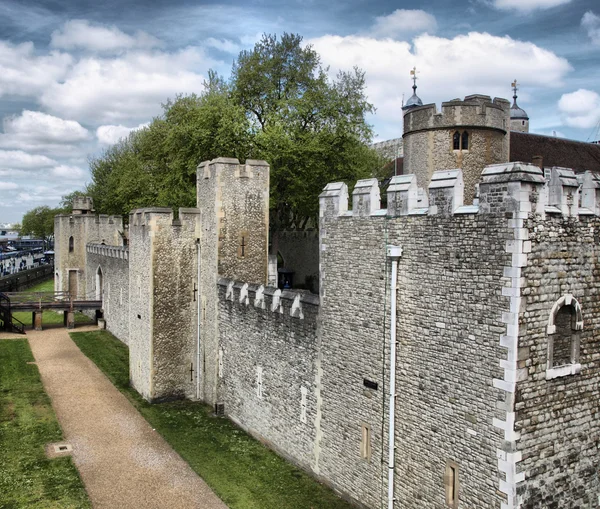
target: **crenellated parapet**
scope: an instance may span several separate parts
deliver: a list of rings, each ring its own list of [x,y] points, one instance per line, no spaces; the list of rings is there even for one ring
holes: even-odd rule
[[[506,133],[509,127],[506,122],[507,112],[510,108],[510,103],[507,99],[497,98],[492,99],[488,95],[467,95],[464,100],[456,99],[442,103],[441,112],[438,111],[435,104],[429,104],[419,107],[406,110],[404,114],[404,134],[417,131],[445,128],[459,128],[474,127],[494,129]]]
[[[129,248],[126,246],[110,246],[103,244],[88,243],[86,249],[88,254],[94,254],[110,258],[120,259],[125,260],[129,260]]]
[[[358,180],[352,195],[352,209],[348,208],[348,189],[346,183],[329,183],[319,197],[321,219],[336,217],[389,217],[429,215],[499,214],[513,212],[518,214],[518,218],[524,219],[530,212],[544,216],[548,214],[566,217],[578,217],[582,215],[600,215],[600,177],[590,172],[576,175],[572,169],[551,167],[548,181],[539,167],[528,163],[512,162],[486,166],[477,187],[478,191],[477,202],[473,205],[465,205],[463,175],[462,169],[442,170],[434,172],[428,186],[428,202],[419,200],[419,195],[423,195],[422,189],[418,188],[416,175],[395,176],[391,179],[387,192],[387,209],[380,209],[379,188],[376,179]]]
[[[292,290],[284,290],[274,287],[239,282],[224,278],[219,278],[218,283],[220,300],[232,302],[241,308],[253,307],[258,310],[277,315],[283,315],[302,320],[309,316],[316,320],[320,300],[317,295],[306,292],[299,292]]]

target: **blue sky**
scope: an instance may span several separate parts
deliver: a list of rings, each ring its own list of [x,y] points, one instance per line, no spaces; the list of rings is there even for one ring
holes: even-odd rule
[[[520,84],[519,105],[529,113],[531,132],[561,136],[586,141],[600,138],[600,5],[597,0],[438,0],[420,3],[350,0],[325,2],[305,0],[206,3],[181,0],[130,1],[1,0],[0,11],[0,222],[19,222],[24,212],[39,205],[57,206],[61,196],[83,187],[89,179],[88,159],[162,112],[160,104],[180,93],[199,92],[210,68],[228,77],[234,60],[241,49],[250,49],[263,33],[299,32],[317,51],[333,77],[339,70],[357,66],[366,71],[368,97],[378,110],[370,119],[378,141],[402,136],[401,104],[411,93],[410,68],[418,67],[418,93],[424,103],[436,103],[474,93],[511,98],[510,83],[516,78]]]

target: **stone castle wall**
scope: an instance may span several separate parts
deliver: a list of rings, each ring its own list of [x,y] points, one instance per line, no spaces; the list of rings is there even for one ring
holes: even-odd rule
[[[130,381],[133,387],[145,398],[149,400],[153,399],[155,393],[152,381],[153,377],[153,344],[152,339],[154,323],[152,311],[154,307],[153,276],[155,258],[151,255],[152,251],[152,238],[151,231],[158,227],[157,221],[161,221],[163,227],[170,227],[170,209],[140,209],[130,216],[129,237],[129,349],[130,375]],[[158,213],[158,217],[151,217],[154,211]]]
[[[170,399],[196,396],[197,358],[196,354],[197,314],[197,240],[200,236],[199,211],[195,209],[179,209],[179,218],[175,221],[171,209],[140,209],[132,212],[130,219],[130,285],[133,291],[130,306],[130,363],[132,367],[132,381],[137,390],[148,400]]]
[[[499,507],[499,476],[495,451],[501,437],[492,424],[498,392],[492,385],[492,377],[500,375],[502,313],[508,310],[508,301],[502,294],[503,270],[508,258],[503,246],[511,234],[504,218],[474,214],[391,217],[377,213],[377,205],[369,215],[361,215],[360,209],[322,217],[321,276],[322,308],[322,412],[319,468],[322,476],[335,480],[354,498],[376,508],[387,490],[389,351],[390,262],[386,259],[386,245],[402,246],[403,252],[398,262],[396,408],[396,471],[395,494],[398,506],[409,508],[446,508],[444,484],[445,466],[450,459],[459,465],[460,501],[466,507]],[[362,426],[371,428],[371,459],[361,458]],[[365,379],[377,383],[377,390],[365,385]]]
[[[129,258],[129,321],[130,367],[133,386],[149,401],[186,396],[224,405],[225,414],[350,499],[369,508],[380,507],[387,497],[390,364],[391,263],[388,246],[401,246],[397,277],[396,366],[394,495],[398,506],[409,508],[448,508],[449,464],[455,474],[456,506],[503,509],[594,505],[599,493],[598,348],[595,331],[599,322],[597,253],[600,204],[600,180],[588,173],[577,178],[571,170],[553,168],[548,182],[539,168],[519,162],[486,166],[481,175],[479,205],[463,205],[463,171],[435,171],[428,184],[429,205],[418,200],[418,176],[394,176],[388,188],[387,209],[381,210],[377,180],[359,180],[354,189],[350,211],[346,184],[329,184],[320,196],[319,297],[263,287],[262,253],[254,270],[246,263],[253,250],[268,250],[262,239],[269,224],[260,217],[269,200],[257,180],[265,165],[246,166],[223,158],[198,166],[198,211],[181,209],[177,221],[168,209],[141,209],[131,214]],[[112,279],[119,270],[107,260],[122,250],[93,245],[87,248],[87,271],[106,266],[109,316],[112,308]],[[242,256],[240,234],[250,223],[256,227]],[[558,318],[560,306],[573,306],[571,319]],[[236,229],[235,214],[254,217]],[[219,268],[241,277],[219,279]],[[230,186],[241,196],[225,197]],[[550,358],[568,359],[555,367]]]
[[[317,406],[315,392],[317,346],[316,329],[318,310],[318,296],[310,294],[300,294],[256,285],[238,284],[222,278],[219,282],[219,338],[218,369],[219,383],[218,398],[225,406],[225,413],[243,427],[306,469],[312,469],[314,462],[313,452],[317,431],[315,424]]]
[[[71,283],[71,289],[74,289],[79,297],[86,297],[91,290],[87,289],[85,269],[87,253],[86,248],[87,242],[117,246],[122,245],[122,239],[119,232],[123,232],[122,218],[116,216],[80,214],[64,215],[55,216],[54,230],[55,238],[55,291],[69,291],[69,277],[76,274],[77,284]],[[73,240],[73,250],[69,251],[69,240],[72,236]]]
[[[527,283],[523,289],[524,306],[520,321],[526,329],[518,340],[527,372],[518,383],[515,398],[515,430],[520,433],[518,448],[521,458],[517,469],[525,474],[525,480],[519,493],[523,498],[522,509],[542,507],[597,507],[600,489],[598,445],[600,441],[599,401],[600,397],[600,365],[600,340],[596,332],[600,322],[600,276],[599,257],[600,219],[595,216],[580,216],[576,218],[565,218],[556,214],[549,214],[545,217],[533,216],[524,223],[532,246],[522,273]],[[583,322],[580,330],[573,324],[568,324],[569,333],[579,344],[579,353],[573,370],[564,375],[552,378],[548,369],[550,332],[547,327],[555,303],[566,296],[571,296],[580,308]]]
[[[86,278],[86,287],[97,296],[103,300],[103,316],[106,322],[106,328],[123,342],[129,345],[129,252],[127,246],[111,246],[96,244],[87,244],[87,257],[85,270]],[[98,269],[101,269],[101,287],[97,286],[99,282]]]
[[[204,371],[199,387],[203,399],[211,404],[217,403],[217,354],[219,350],[217,326],[218,322],[218,305],[217,280],[219,276],[260,284],[267,283],[268,248],[269,165],[265,162],[248,160],[242,165],[237,159],[220,158],[203,162],[197,168],[197,205],[201,213],[200,262],[201,336],[200,340]]]

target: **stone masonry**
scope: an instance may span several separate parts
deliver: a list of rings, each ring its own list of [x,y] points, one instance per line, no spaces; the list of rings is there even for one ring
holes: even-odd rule
[[[487,165],[509,161],[509,142],[510,104],[507,100],[478,95],[465,96],[464,102],[457,99],[442,103],[442,112],[438,112],[435,104],[431,104],[409,109],[404,113],[404,174],[416,174],[418,187],[426,189],[435,171],[440,170],[462,169],[465,186],[464,203],[471,204],[476,194],[476,185],[479,181],[482,169]],[[453,139],[454,133],[468,134],[468,148],[454,147]]]
[[[131,213],[129,249],[90,243],[85,251],[87,289],[102,293],[108,327],[129,343],[131,384],[149,401],[186,397],[205,401],[360,507],[376,509],[386,505],[390,487],[396,508],[558,509],[599,507],[600,377],[599,294],[600,179],[590,173],[577,176],[567,168],[551,168],[547,178],[537,166],[517,162],[468,167],[429,167],[423,158],[416,174],[394,176],[387,190],[387,209],[381,209],[377,179],[359,180],[350,198],[346,183],[329,183],[320,196],[319,255],[319,295],[267,286],[268,164],[219,158],[198,166],[198,209],[180,209],[177,220],[169,209],[141,209]],[[499,123],[505,118],[504,103],[472,96],[459,104],[445,103],[457,126],[470,130],[473,143],[480,127],[484,136],[498,137],[496,150],[504,153],[508,146]],[[408,114],[409,154],[420,142],[451,128],[424,106]],[[65,256],[76,219],[58,217],[57,249]],[[397,263],[395,336],[391,338],[392,263]],[[114,302],[120,294],[119,280],[126,281],[128,316]],[[393,486],[388,486],[390,440],[394,457]],[[416,129],[421,114],[431,120],[430,131]],[[431,148],[433,161],[443,160],[448,139],[442,149]],[[390,412],[390,378],[395,381],[395,412]],[[401,255],[392,262],[389,246],[401,247]],[[60,262],[58,282],[71,266]],[[419,199],[418,188],[427,189],[427,200]],[[392,355],[397,360],[395,373],[389,373]],[[395,432],[390,439],[388,428],[393,418]],[[106,219],[107,232],[119,230]],[[469,200],[478,186],[479,200]]]

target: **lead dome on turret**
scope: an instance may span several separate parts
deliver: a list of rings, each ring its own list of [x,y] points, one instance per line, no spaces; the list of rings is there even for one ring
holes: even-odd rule
[[[513,103],[510,109],[510,117],[511,131],[519,132],[523,132],[527,133],[529,130],[529,118],[527,113],[523,109],[518,106],[517,101],[517,80],[515,79],[511,85],[513,89]]]
[[[417,75],[416,67],[411,70],[411,74],[413,81],[413,94],[407,101],[403,106],[403,111],[405,111],[412,108],[417,107],[423,106],[422,100],[417,96],[416,91],[417,87],[416,83]]]

